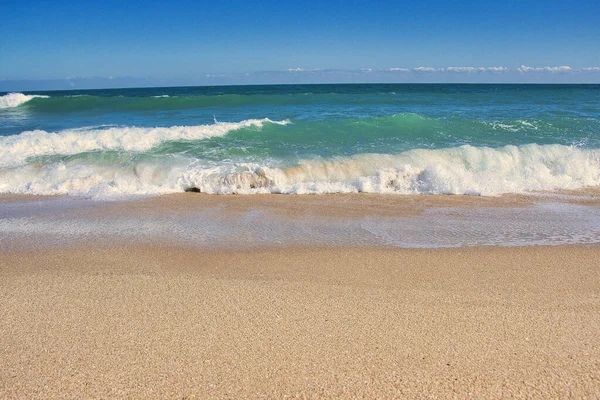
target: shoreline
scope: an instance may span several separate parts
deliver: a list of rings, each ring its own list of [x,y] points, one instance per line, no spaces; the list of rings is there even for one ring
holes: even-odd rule
[[[593,244],[600,243],[600,191],[596,188],[578,192],[488,197],[455,195],[415,195],[347,194],[315,195],[217,195],[181,193],[123,201],[99,201],[64,196],[44,197],[21,195],[0,196],[0,234],[5,237],[0,242],[0,252],[15,250],[52,248],[71,244],[90,245],[97,243],[134,245],[138,244],[155,245],[167,244],[204,250],[255,249],[297,247],[347,247],[450,248],[454,247]]]
[[[576,195],[586,203],[571,205],[572,198],[512,196],[497,198],[454,196],[319,195],[315,196],[212,196],[187,193],[112,203],[63,198],[0,197],[0,232],[0,338],[0,398],[285,398],[600,398],[600,297],[600,242],[596,239],[599,199],[595,193]],[[501,234],[504,245],[466,246],[451,248],[403,248],[381,241],[417,232],[416,243],[463,234],[465,239]],[[568,241],[571,228],[575,245],[534,246],[540,233],[559,234],[563,228],[562,240]],[[365,245],[351,247],[352,239]],[[510,238],[517,246],[506,246]]]
[[[321,201],[325,199],[340,199],[387,200],[394,204],[413,203],[421,202],[428,207],[453,206],[470,206],[493,207],[527,205],[537,202],[567,202],[600,205],[600,187],[593,186],[577,189],[531,191],[515,193],[505,193],[493,196],[460,194],[433,194],[421,193],[407,194],[385,193],[356,192],[346,193],[319,193],[303,194],[281,193],[265,193],[243,194],[231,193],[215,194],[211,193],[179,192],[148,195],[135,195],[102,199],[96,199],[84,196],[71,196],[63,194],[40,194],[0,193],[0,204],[67,199],[86,202],[112,204],[124,204],[138,202],[156,202],[174,200],[180,201],[211,202],[222,201],[227,202],[242,198],[249,202],[270,199],[274,204],[278,204],[286,199],[294,199],[310,203]]]

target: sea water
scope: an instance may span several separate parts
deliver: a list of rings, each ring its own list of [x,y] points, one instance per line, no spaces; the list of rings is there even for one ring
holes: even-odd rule
[[[240,249],[279,246],[353,246],[436,247],[590,244],[600,243],[600,210],[570,192],[547,192],[600,186],[600,85],[462,85],[354,84],[350,85],[302,85],[154,88],[18,93],[0,93],[0,194],[67,195],[48,198],[19,197],[0,203],[0,251],[80,243],[171,243],[205,249]],[[278,194],[377,193],[396,195],[444,194],[494,196],[509,193],[529,193],[527,204],[504,207],[443,207],[426,207],[413,215],[380,216],[367,210],[361,215],[321,217],[305,212],[300,216],[280,215],[265,206],[231,213],[218,206],[180,212],[165,207],[145,212],[119,211],[113,208],[136,199],[189,190],[215,194]]]
[[[0,93],[0,193],[37,194],[63,194],[101,200],[119,199],[193,190],[218,194],[284,193],[289,194],[323,193],[458,194],[491,196],[544,190],[573,189],[600,186],[600,85],[335,84],[117,89],[19,93]]]

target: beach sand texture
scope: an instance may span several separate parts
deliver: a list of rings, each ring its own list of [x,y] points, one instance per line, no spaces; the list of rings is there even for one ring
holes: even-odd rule
[[[0,398],[158,398],[544,398],[599,398],[600,390],[600,247],[564,247],[482,248],[435,250],[328,248],[294,248],[235,252],[199,252],[176,246],[88,246],[38,251],[5,252],[0,257]]]

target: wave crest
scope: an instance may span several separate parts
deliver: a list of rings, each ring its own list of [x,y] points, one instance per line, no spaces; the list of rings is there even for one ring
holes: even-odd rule
[[[0,97],[0,109],[14,108],[31,100],[35,98],[49,98],[49,96],[39,95],[26,95],[22,93],[9,93]]]
[[[600,149],[581,149],[570,146],[529,144],[521,146],[507,146],[500,148],[475,147],[468,145],[455,148],[433,150],[425,149],[415,149],[395,155],[362,154],[346,159],[322,161],[304,161],[295,166],[287,168],[272,168],[256,165],[245,165],[242,171],[233,171],[222,168],[187,171],[181,179],[184,184],[208,193],[286,193],[305,194],[362,192],[373,193],[420,194],[460,194],[493,196],[505,193],[517,193],[540,190],[573,189],[600,185]]]
[[[529,144],[522,146],[509,146],[494,148],[466,146],[436,150],[418,149],[394,155],[362,154],[343,159],[320,161],[303,161],[294,166],[280,168],[257,163],[231,163],[214,166],[200,165],[198,160],[180,156],[135,163],[73,160],[44,165],[29,164],[0,170],[0,192],[35,194],[62,194],[90,196],[98,199],[179,192],[192,188],[205,193],[224,194],[285,193],[291,194],[348,193],[356,192],[406,194],[460,194],[493,196],[505,193],[518,193],[540,190],[575,189],[592,186],[600,186],[600,149],[583,149],[570,146]]]
[[[54,133],[41,130],[27,131],[17,135],[0,137],[0,166],[18,165],[23,163],[30,157],[34,157],[54,155],[69,155],[93,151],[114,151],[121,150],[135,152],[141,152],[146,151],[163,142],[181,140],[198,140],[218,136],[222,136],[234,130],[251,127],[261,127],[266,123],[284,125],[288,124],[290,120],[276,121],[266,119],[251,119],[238,122],[219,122],[209,125],[162,127],[151,128],[135,127],[121,127],[83,128],[66,130]]]

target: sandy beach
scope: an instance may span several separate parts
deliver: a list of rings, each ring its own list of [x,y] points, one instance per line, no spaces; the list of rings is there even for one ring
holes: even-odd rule
[[[0,1],[3,38],[0,42],[0,400],[379,399],[520,399],[551,400],[600,398],[600,1],[503,2],[223,1],[114,2],[108,1],[8,1]]]
[[[10,252],[0,255],[0,398],[487,398],[596,398],[600,396],[600,248],[594,246],[445,249],[294,248],[250,251],[206,252],[174,247],[98,245],[55,250]]]

